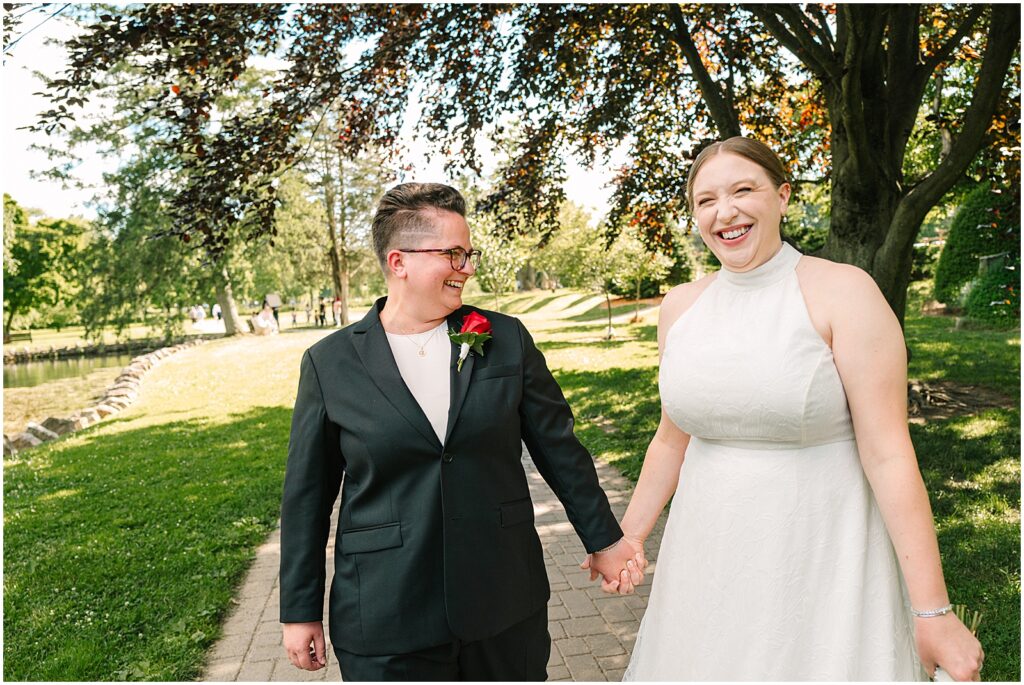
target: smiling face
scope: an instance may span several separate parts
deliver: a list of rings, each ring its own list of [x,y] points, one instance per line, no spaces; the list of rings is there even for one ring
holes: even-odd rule
[[[788,183],[775,186],[762,166],[740,155],[723,151],[708,158],[702,165],[693,181],[693,211],[702,238],[724,267],[735,272],[749,271],[768,261],[781,248],[780,223],[788,205],[790,187]]]
[[[387,256],[390,273],[388,280],[389,290],[400,289],[402,300],[409,305],[408,311],[415,312],[425,322],[445,317],[462,306],[462,291],[467,281],[475,272],[475,268],[469,260],[460,270],[453,269],[448,254],[433,252],[410,253],[392,249]],[[431,233],[420,234],[414,244],[396,246],[407,249],[445,249],[460,247],[467,251],[472,250],[469,229],[464,217],[455,212],[433,209],[419,210],[427,215],[435,230]]]

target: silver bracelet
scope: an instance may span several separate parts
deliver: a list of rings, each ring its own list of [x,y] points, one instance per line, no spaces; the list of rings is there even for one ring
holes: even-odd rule
[[[920,618],[929,618],[942,616],[952,611],[954,605],[948,604],[940,608],[923,611],[919,611],[911,607],[911,611],[914,616]]]

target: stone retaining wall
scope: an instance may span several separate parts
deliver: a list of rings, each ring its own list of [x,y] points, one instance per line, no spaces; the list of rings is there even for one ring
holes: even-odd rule
[[[137,399],[139,387],[144,376],[165,358],[177,352],[204,342],[200,337],[172,346],[162,348],[133,358],[97,403],[73,413],[67,417],[49,417],[41,424],[30,421],[24,432],[9,437],[4,434],[4,456],[14,456],[18,452],[92,425],[127,408]]]
[[[168,347],[166,340],[155,338],[128,340],[120,343],[90,345],[84,346],[80,344],[58,348],[51,346],[47,348],[30,348],[26,346],[15,348],[11,345],[5,345],[3,354],[4,364],[19,363],[40,360],[51,360],[101,356],[134,352],[149,352]],[[176,338],[171,340],[172,346],[195,341],[222,337],[222,335],[207,335]]]

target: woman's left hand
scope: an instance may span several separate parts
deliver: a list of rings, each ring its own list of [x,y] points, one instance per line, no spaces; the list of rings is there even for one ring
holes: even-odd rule
[[[942,616],[927,618],[914,618],[917,650],[922,664],[930,676],[934,677],[935,667],[940,666],[956,681],[980,681],[980,674],[984,660],[984,653],[980,643],[954,613],[948,613]]]

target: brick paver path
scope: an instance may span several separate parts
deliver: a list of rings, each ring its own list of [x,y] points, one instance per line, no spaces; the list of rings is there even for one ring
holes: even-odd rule
[[[549,605],[549,629],[553,643],[548,669],[549,680],[620,681],[628,660],[647,601],[665,518],[664,513],[647,543],[646,551],[651,562],[647,578],[634,595],[621,597],[603,593],[598,584],[589,582],[589,574],[577,568],[585,553],[565,515],[563,507],[545,483],[524,450],[524,464],[530,482],[538,530],[544,548],[552,595]],[[278,578],[280,546],[278,530],[257,551],[256,559],[235,601],[236,606],[224,625],[223,638],[211,649],[203,681],[340,681],[340,672],[328,643],[328,668],[315,672],[301,671],[290,664],[283,650],[278,615],[279,593]],[[631,492],[631,484],[613,468],[598,462],[597,471],[617,518],[622,517]],[[332,531],[327,557],[328,579],[333,573],[334,536]],[[337,509],[331,530],[336,528]]]

